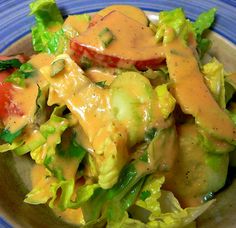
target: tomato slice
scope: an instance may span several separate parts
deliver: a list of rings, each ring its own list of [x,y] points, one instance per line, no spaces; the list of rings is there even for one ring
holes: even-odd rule
[[[7,82],[3,81],[11,74],[16,70],[12,68],[11,69],[5,70],[0,72],[0,119],[4,119],[11,115],[23,115],[23,113],[17,105],[18,104],[15,104],[13,99],[13,95],[15,91],[14,87],[12,83]],[[6,60],[14,58],[18,58],[21,62],[25,62],[26,58],[22,55],[12,57],[0,56],[0,60]]]

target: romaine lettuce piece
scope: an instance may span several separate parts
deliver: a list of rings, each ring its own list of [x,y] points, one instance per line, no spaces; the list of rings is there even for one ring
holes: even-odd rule
[[[35,16],[36,21],[36,25],[32,29],[32,37],[33,47],[35,51],[39,52],[43,52],[59,54],[63,52],[67,47],[68,41],[62,28],[63,20],[62,16],[54,0],[36,0],[30,4],[31,13]]]
[[[207,51],[211,46],[211,40],[207,39],[208,38],[203,38],[203,35],[204,31],[210,28],[214,21],[216,12],[217,11],[216,8],[215,8],[210,9],[210,10],[199,15],[195,22],[193,23],[193,27],[194,29],[197,42],[197,50],[199,54],[200,58],[202,58]]]
[[[117,211],[119,216],[124,214],[124,210],[121,208],[128,208],[132,201],[132,192],[139,192],[139,187],[140,182],[145,176],[158,170],[163,172],[163,168],[165,168],[169,165],[168,158],[170,156],[169,152],[174,154],[178,147],[176,137],[176,132],[174,126],[169,128],[160,130],[154,137],[150,144],[146,144],[141,147],[139,153],[139,157],[130,163],[125,166],[121,172],[117,183],[110,189],[106,190],[102,189],[98,189],[91,198],[90,200],[85,203],[82,207],[83,212],[85,217],[85,221],[93,224],[102,219],[107,219],[109,215],[109,223],[113,224],[114,215],[113,211]],[[120,205],[115,210],[115,205]],[[158,151],[162,151],[159,154]],[[142,166],[142,169],[138,168]]]
[[[224,69],[222,64],[215,58],[213,58],[210,62],[204,65],[202,71],[204,75],[205,81],[207,85],[215,99],[218,103],[220,107],[224,109],[226,107],[225,94],[224,72]]]
[[[34,76],[34,72],[35,70],[31,64],[29,63],[25,63],[21,65],[19,69],[14,72],[4,80],[7,82],[10,82],[21,87],[25,87],[25,79],[30,78]]]
[[[22,145],[23,141],[18,141],[20,142],[12,142],[11,144],[9,143],[1,144],[0,147],[0,153],[6,152],[12,150],[16,149]]]
[[[6,142],[6,143],[10,143],[11,144],[16,138],[22,134],[22,130],[24,129],[19,129],[19,130],[13,133],[11,132],[7,129],[3,129],[0,133],[0,140],[2,140]]]
[[[15,67],[13,68],[19,68],[21,65],[22,64],[19,59],[13,58],[14,59],[0,60],[0,71],[6,70],[7,69]]]
[[[46,161],[46,164],[50,163],[50,157],[55,155],[56,151],[56,145],[58,145],[61,141],[61,137],[62,133],[66,130],[69,124],[68,120],[66,118],[60,117],[65,108],[66,107],[62,106],[60,107],[56,107],[51,115],[50,119],[42,125],[40,127],[40,132],[46,140],[46,143],[41,146],[35,150],[31,151],[31,155],[32,159],[34,159],[37,164],[42,164]]]
[[[160,12],[159,16],[159,20],[157,26],[156,35],[155,35],[157,42],[163,41],[161,42],[166,43],[173,41],[177,36],[181,40],[185,41],[186,43],[191,42],[192,38],[197,41],[197,50],[199,54],[200,58],[202,58],[207,50],[210,48],[211,43],[209,39],[203,37],[203,32],[211,26],[214,21],[216,10],[217,9],[213,8],[208,11],[203,13],[198,17],[196,21],[192,23],[187,18],[186,20],[185,14],[182,8],[178,8],[170,11],[164,11]],[[194,41],[192,44],[194,45]]]
[[[190,33],[194,33],[194,31],[191,22],[187,19],[186,18],[184,12],[182,8],[176,8],[176,9],[169,11],[164,11],[160,12],[159,16],[159,20],[157,26],[157,31],[155,36],[157,41],[158,42],[163,41],[163,43],[167,43],[172,41],[173,40],[177,37],[185,41],[188,41],[189,35]]]
[[[115,223],[112,223],[112,226],[107,226],[110,227],[120,228],[133,226],[139,228],[174,228],[185,227],[191,224],[195,227],[193,223],[195,219],[210,207],[214,201],[214,200],[208,202],[201,205],[197,207],[191,207],[183,209],[180,205],[178,201],[172,193],[168,191],[161,190],[161,187],[164,181],[163,177],[154,176],[150,176],[145,183],[141,191],[139,198],[136,202],[136,206],[129,211],[132,217],[132,219],[128,217],[128,214],[125,214],[124,217]]]
[[[173,111],[175,107],[176,101],[175,99],[169,91],[168,92],[167,84],[163,84],[156,87],[155,90],[157,94],[158,104],[163,115],[165,119],[169,117],[169,116]]]

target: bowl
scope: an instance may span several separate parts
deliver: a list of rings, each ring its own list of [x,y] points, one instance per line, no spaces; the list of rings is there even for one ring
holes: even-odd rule
[[[190,19],[195,19],[199,13],[212,7],[218,7],[217,20],[213,31],[207,35],[214,41],[210,53],[218,58],[224,65],[226,70],[231,71],[236,71],[236,67],[235,63],[236,59],[236,28],[235,24],[236,18],[236,14],[235,1],[196,1],[184,1],[186,0],[176,1],[160,0],[158,1],[150,0],[143,2],[134,2],[126,0],[118,1],[87,1],[77,0],[67,1],[57,0],[58,4],[64,15],[87,12],[91,13],[112,4],[132,4],[144,9],[151,20],[156,20],[158,11],[163,10],[167,10],[178,7],[183,7]],[[65,223],[52,212],[47,206],[43,205],[35,206],[24,203],[23,202],[25,196],[31,188],[30,173],[32,163],[28,156],[18,157],[11,153],[0,154],[0,227],[22,227],[26,228],[31,227],[37,228],[38,227],[73,227],[73,225]],[[8,55],[20,53],[32,54],[32,46],[30,40],[30,28],[34,22],[32,17],[28,16],[28,5],[31,1],[28,0],[24,1],[11,0],[0,3],[0,8],[1,12],[0,19],[0,52]],[[224,189],[216,196],[217,200],[215,204],[197,220],[197,225],[202,228],[223,227],[231,228],[236,227],[235,215],[236,207],[236,179],[228,187]]]

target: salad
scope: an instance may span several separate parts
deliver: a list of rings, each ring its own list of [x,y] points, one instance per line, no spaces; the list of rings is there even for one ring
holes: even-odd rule
[[[130,5],[111,5],[91,16],[87,14],[70,15],[64,20],[54,0],[36,0],[30,4],[31,13],[35,18],[35,24],[32,28],[32,43],[35,54],[31,56],[20,55],[0,58],[0,153],[11,152],[19,156],[28,156],[34,163],[32,170],[32,188],[26,196],[24,202],[30,204],[46,204],[67,222],[87,227],[161,227],[166,228],[195,227],[197,218],[208,209],[214,206],[214,194],[225,186],[229,167],[236,167],[236,105],[235,101],[236,81],[236,74],[224,71],[224,66],[215,58],[206,53],[211,46],[211,41],[203,35],[213,24],[216,12],[215,7],[203,13],[193,22],[187,19],[182,8],[159,12],[158,23],[151,22],[142,10]]]

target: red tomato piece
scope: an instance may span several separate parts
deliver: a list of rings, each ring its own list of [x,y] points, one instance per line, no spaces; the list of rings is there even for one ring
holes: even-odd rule
[[[12,68],[11,69],[5,70],[0,72],[0,119],[4,119],[8,117],[10,115],[23,115],[23,114],[19,107],[16,106],[18,105],[14,103],[13,99],[13,95],[15,91],[14,87],[13,87],[12,83],[7,82],[3,81],[11,74],[16,70]],[[26,61],[27,58],[23,55],[18,55],[13,57],[1,56],[0,55],[0,60],[8,60],[14,58],[18,58],[22,63]]]

